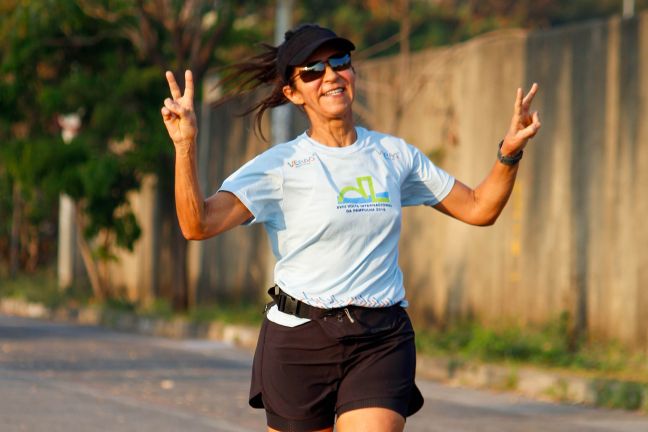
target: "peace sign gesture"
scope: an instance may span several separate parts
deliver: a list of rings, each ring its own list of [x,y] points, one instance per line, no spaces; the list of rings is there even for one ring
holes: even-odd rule
[[[172,72],[166,71],[166,78],[168,82],[172,98],[165,98],[161,112],[164,123],[177,151],[189,151],[194,145],[197,134],[197,122],[193,104],[194,90],[193,76],[191,70],[185,70],[185,90],[183,95],[178,85]]]
[[[523,150],[529,139],[536,135],[541,125],[539,119],[539,115],[537,111],[530,111],[531,103],[538,90],[538,84],[534,83],[527,95],[523,97],[523,92],[521,88],[517,89],[514,111],[509,130],[504,139],[501,151],[505,155],[514,155]]]

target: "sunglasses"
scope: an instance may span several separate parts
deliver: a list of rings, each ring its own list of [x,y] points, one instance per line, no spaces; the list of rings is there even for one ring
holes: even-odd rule
[[[333,71],[337,72],[346,70],[351,67],[351,57],[349,53],[344,54],[337,54],[328,58],[328,59],[314,62],[303,67],[296,68],[298,74],[293,79],[299,76],[303,82],[310,82],[321,78],[325,73],[327,63]]]

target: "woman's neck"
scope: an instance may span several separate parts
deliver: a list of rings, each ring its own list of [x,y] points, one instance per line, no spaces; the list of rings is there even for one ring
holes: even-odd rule
[[[341,121],[330,121],[324,124],[313,125],[312,123],[307,133],[312,139],[324,145],[331,147],[345,147],[353,144],[357,138],[357,134],[353,122]]]

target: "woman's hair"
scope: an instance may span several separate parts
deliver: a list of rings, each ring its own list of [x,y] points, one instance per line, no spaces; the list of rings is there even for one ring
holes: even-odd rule
[[[220,82],[225,89],[226,98],[221,99],[221,103],[233,97],[247,94],[263,86],[271,86],[271,93],[245,110],[242,116],[256,111],[255,120],[256,129],[261,137],[266,140],[262,130],[262,119],[266,110],[289,103],[283,92],[284,85],[292,85],[290,77],[293,70],[293,66],[305,61],[316,49],[326,43],[349,52],[355,49],[354,44],[347,39],[339,37],[332,30],[308,23],[299,26],[286,32],[282,43],[277,47],[267,44],[261,44],[262,52],[241,62],[225,67],[223,77]]]
[[[267,141],[262,129],[262,121],[264,113],[269,109],[289,103],[283,92],[283,87],[289,83],[278,71],[277,67],[278,47],[263,43],[261,44],[262,52],[241,62],[227,66],[224,70],[224,75],[220,83],[227,88],[225,101],[234,96],[246,95],[263,86],[271,86],[271,93],[245,109],[242,116],[255,112],[255,127],[261,138]],[[287,32],[286,38],[290,37]]]

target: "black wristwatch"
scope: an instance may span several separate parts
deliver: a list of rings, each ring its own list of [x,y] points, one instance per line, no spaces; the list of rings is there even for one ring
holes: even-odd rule
[[[523,150],[520,151],[516,154],[512,156],[504,156],[501,152],[501,148],[503,144],[503,140],[501,140],[499,144],[497,156],[497,158],[501,163],[505,165],[512,166],[516,165],[521,159],[523,155]]]

